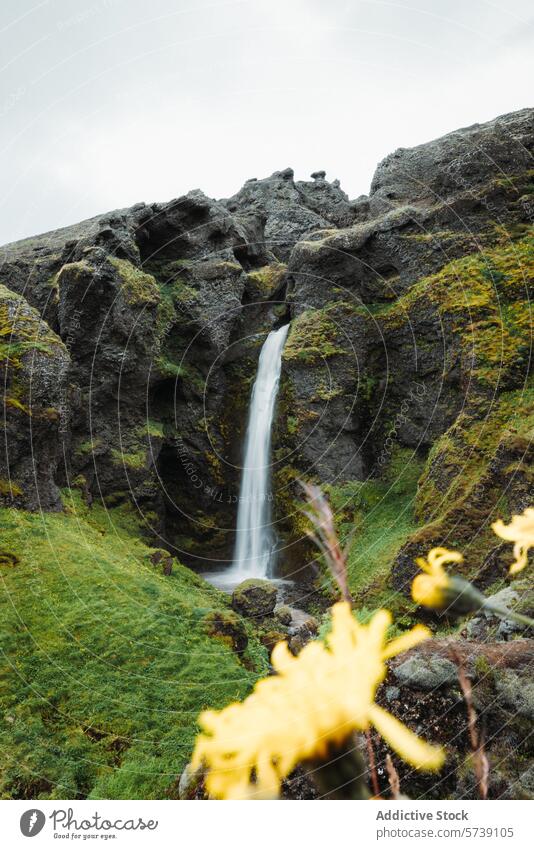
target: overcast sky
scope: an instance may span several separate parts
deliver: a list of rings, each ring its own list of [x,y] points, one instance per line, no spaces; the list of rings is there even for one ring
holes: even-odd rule
[[[107,210],[143,201],[167,200],[198,187],[214,198],[230,196],[251,176],[262,177],[290,165],[301,180],[317,169],[326,169],[329,180],[338,177],[351,198],[367,192],[376,163],[394,148],[421,143],[451,130],[532,105],[534,17],[530,0],[248,0],[1,0],[0,146],[2,150],[0,182],[0,244],[67,224]]]

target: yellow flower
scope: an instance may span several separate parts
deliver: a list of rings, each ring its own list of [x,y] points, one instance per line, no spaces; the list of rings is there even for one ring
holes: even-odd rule
[[[516,559],[510,568],[510,574],[515,574],[522,570],[527,564],[527,556],[529,548],[534,547],[534,507],[526,508],[523,514],[513,516],[511,522],[506,526],[501,519],[492,524],[492,528],[495,533],[503,539],[514,543],[513,554]]]
[[[347,602],[340,602],[332,607],[332,629],[325,645],[319,641],[310,642],[297,657],[292,656],[285,642],[277,643],[272,654],[272,665],[278,674],[261,680],[243,703],[233,703],[221,711],[204,711],[199,720],[204,732],[197,739],[192,765],[195,770],[203,764],[207,768],[206,787],[211,795],[224,799],[273,798],[278,795],[281,781],[301,761],[325,759],[330,747],[343,744],[354,730],[363,731],[372,723],[402,758],[420,769],[437,770],[445,759],[441,749],[425,743],[400,722],[374,702],[376,687],[385,679],[387,659],[414,646],[429,636],[428,628],[419,626],[386,644],[386,632],[391,622],[391,614],[384,610],[377,611],[367,626],[357,623]]]
[[[433,608],[440,608],[446,606],[448,599],[447,591],[450,586],[450,579],[443,568],[443,563],[460,563],[463,558],[461,554],[438,546],[430,551],[427,558],[417,558],[416,562],[425,574],[420,574],[415,577],[412,586],[412,596],[415,602]]]

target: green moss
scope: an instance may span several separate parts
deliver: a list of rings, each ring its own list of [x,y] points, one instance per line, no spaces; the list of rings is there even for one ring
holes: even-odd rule
[[[66,352],[61,340],[39,317],[37,311],[30,307],[23,297],[13,292],[0,283],[0,366],[4,372],[3,383],[3,402],[8,409],[20,411],[29,416],[34,415],[51,419],[58,416],[57,410],[52,412],[53,408],[42,409],[37,406],[29,407],[29,390],[31,382],[28,378],[28,372],[34,368],[33,360],[38,354],[53,358],[60,351]]]
[[[197,396],[202,397],[205,391],[205,379],[200,370],[191,364],[185,363],[178,364],[162,356],[157,359],[157,366],[162,376],[166,377],[179,378],[185,387],[193,391]]]
[[[0,497],[14,498],[22,495],[22,489],[17,483],[12,480],[7,480],[3,478],[0,478]]]
[[[135,431],[135,435],[141,438],[145,436],[155,439],[160,439],[164,438],[165,432],[165,426],[163,422],[149,419]]]
[[[87,276],[95,273],[95,268],[85,260],[82,260],[65,264],[59,270],[55,276],[54,288],[60,287],[65,282],[64,279],[65,274],[68,273],[68,277],[69,285],[76,285],[83,282]],[[52,277],[49,283],[53,281]]]
[[[7,408],[15,409],[20,411],[29,416],[32,416],[32,411],[29,406],[20,401],[18,398],[5,395],[3,400]]]
[[[84,441],[80,443],[76,446],[75,453],[76,455],[81,456],[91,455],[94,451],[101,447],[103,441],[99,438],[94,438],[96,439]]]
[[[501,443],[523,438],[529,442],[534,436],[534,387],[532,377],[529,385],[523,389],[503,393],[488,409],[486,405],[469,406],[463,410],[448,431],[434,443],[427,460],[420,482],[416,507],[417,513],[421,518],[434,519],[448,510],[460,500],[465,499],[483,479]],[[513,464],[510,473],[517,472],[517,466]]]
[[[155,305],[159,303],[161,297],[158,285],[154,277],[138,268],[128,261],[114,257],[108,257],[109,261],[117,270],[122,282],[122,290],[128,303],[135,306],[144,305]]]
[[[319,359],[327,358],[337,355],[346,355],[347,351],[341,345],[338,338],[338,330],[335,323],[329,315],[332,306],[328,305],[322,309],[305,311],[293,320],[284,350],[283,357],[285,361],[297,360],[312,363]],[[340,306],[336,304],[334,308]]]
[[[247,278],[247,288],[252,296],[257,299],[263,300],[273,296],[281,285],[287,269],[286,265],[282,263],[277,263],[260,268],[248,273]]]
[[[425,523],[411,538],[412,550],[423,552],[436,545],[442,545],[462,552],[464,559],[456,568],[459,573],[475,581],[484,589],[492,587],[498,575],[502,584],[509,564],[490,523],[501,516],[507,522],[511,513],[508,502],[509,493],[515,499],[527,497],[533,485],[531,448],[534,436],[534,381],[532,376],[525,388],[504,393],[489,405],[486,399],[466,405],[452,426],[434,445],[429,455],[420,483],[416,504],[416,516]]]
[[[130,453],[115,449],[111,449],[111,455],[113,464],[117,466],[124,466],[129,469],[134,470],[140,470],[145,468],[147,464],[147,453],[145,449]]]
[[[38,352],[48,355],[53,355],[57,352],[58,346],[62,347],[62,342],[51,329],[40,320],[37,312],[30,307],[23,297],[13,292],[0,283],[0,361],[14,369],[22,368],[22,359],[26,353]]]
[[[9,564],[0,558],[2,577],[0,629],[3,650],[1,708],[5,720],[0,727],[3,766],[0,776],[0,793],[3,798],[164,798],[173,793],[176,777],[190,757],[199,713],[205,707],[219,708],[246,695],[259,675],[267,674],[267,653],[248,630],[247,666],[231,648],[207,635],[206,614],[228,609],[228,599],[177,562],[170,576],[162,576],[146,565],[149,549],[140,540],[136,513],[126,506],[109,511],[97,505],[87,509],[78,493],[65,493],[65,514],[31,514],[10,509],[0,511],[5,550],[10,553]]]
[[[290,435],[294,435],[298,433],[299,427],[299,421],[297,417],[288,415],[286,419],[286,427],[287,431]]]
[[[463,359],[470,362],[470,378],[479,386],[492,389],[513,384],[517,372],[527,364],[530,355],[532,314],[528,286],[534,275],[534,239],[531,226],[529,234],[513,242],[507,237],[478,253],[469,255],[449,263],[437,273],[419,281],[393,305],[381,311],[379,318],[386,330],[392,331],[408,322],[412,313],[429,307],[438,311],[439,315],[450,323],[451,330],[459,337]]]
[[[435,241],[439,242],[462,239],[464,234],[448,230],[438,230],[440,231],[427,232],[423,233],[407,234],[401,237],[407,240],[422,243],[430,243]]]

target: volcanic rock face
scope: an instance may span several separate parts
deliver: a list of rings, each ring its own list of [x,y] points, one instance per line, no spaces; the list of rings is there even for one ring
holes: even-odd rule
[[[465,570],[483,561],[482,577],[487,583],[499,565],[498,554],[489,548],[486,521],[505,487],[510,510],[525,507],[529,490],[529,453],[532,407],[529,393],[530,331],[528,304],[532,294],[532,176],[533,110],[526,110],[460,131],[411,150],[399,149],[378,165],[369,197],[353,201],[320,170],[308,181],[295,181],[291,168],[248,183],[232,198],[216,202],[197,190],[166,204],[139,205],[4,247],[0,267],[2,314],[2,360],[8,440],[1,459],[2,501],[32,508],[60,509],[58,486],[75,482],[89,499],[104,498],[109,505],[131,498],[144,516],[149,532],[195,565],[231,556],[243,432],[259,347],[273,324],[293,319],[286,347],[275,446],[278,527],[291,543],[299,540],[295,477],[310,477],[335,485],[381,477],[393,454],[399,450],[426,462],[415,505],[422,529],[407,543],[393,567],[396,588],[404,588],[413,571],[413,554],[435,543],[470,541],[476,524],[478,542]]]
[[[68,425],[67,374],[69,367],[69,355],[61,340],[22,297],[0,284],[0,373],[3,401],[3,437],[0,452],[0,498],[19,507],[31,509],[59,509],[62,504],[55,480],[62,439]]]

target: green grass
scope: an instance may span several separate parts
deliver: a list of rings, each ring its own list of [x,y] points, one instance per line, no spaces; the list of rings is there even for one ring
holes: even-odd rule
[[[248,650],[242,660],[221,640],[207,636],[206,617],[214,610],[225,610],[227,599],[179,563],[168,578],[149,562],[150,548],[141,541],[134,511],[126,506],[106,512],[102,506],[85,507],[76,493],[67,493],[67,513],[39,515],[8,509],[0,510],[1,652],[0,700],[3,718],[0,728],[0,798],[164,798],[176,794],[176,779],[191,753],[199,710],[208,707],[220,708],[233,699],[242,699],[267,667],[266,652],[250,634]]]
[[[418,523],[414,515],[414,505],[418,481],[424,464],[408,449],[396,450],[390,461],[382,479],[374,479],[363,482],[353,481],[342,486],[328,487],[326,490],[336,516],[338,529],[343,544],[349,543],[348,556],[349,584],[357,606],[372,609],[384,604],[392,609],[411,610],[412,604],[387,586],[392,563],[400,548],[417,528]]]

